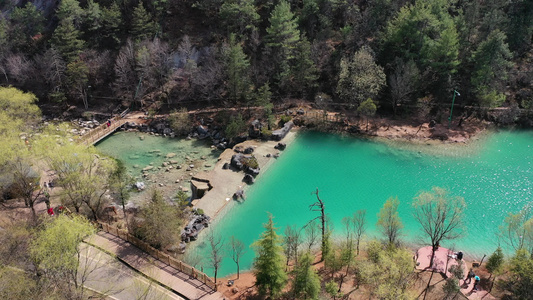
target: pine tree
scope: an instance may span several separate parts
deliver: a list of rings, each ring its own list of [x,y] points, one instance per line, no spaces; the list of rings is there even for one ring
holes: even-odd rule
[[[61,56],[69,63],[77,59],[79,54],[82,50],[84,46],[83,40],[79,39],[80,33],[75,27],[72,18],[67,18],[62,20],[59,25],[54,32],[52,39],[52,44],[55,49],[57,49]]]
[[[81,8],[78,0],[62,0],[59,5],[56,14],[60,21],[60,22],[67,19],[71,19],[76,29],[80,29],[83,20],[84,14],[84,10]]]
[[[15,51],[23,51],[27,53],[31,48],[33,42],[31,38],[44,30],[44,23],[45,19],[40,10],[38,10],[32,2],[28,2],[23,8],[15,7],[10,16],[11,29],[7,31],[9,39],[8,39],[10,47]]]
[[[267,29],[267,35],[264,39],[268,42],[265,44],[273,50],[273,58],[275,78],[279,81],[279,86],[285,85],[291,74],[291,65],[290,61],[294,58],[296,48],[300,39],[300,33],[297,27],[297,21],[294,15],[291,11],[289,3],[283,0],[274,8],[271,14],[270,20],[270,25]]]
[[[284,270],[284,263],[285,259],[283,255],[283,248],[281,245],[281,238],[276,232],[277,228],[274,227],[273,216],[269,213],[269,221],[264,226],[265,230],[261,235],[260,239],[253,244],[257,255],[254,260],[254,272],[256,279],[256,284],[261,295],[268,295],[272,298],[277,297],[281,292],[287,281],[287,275]]]
[[[146,10],[143,5],[142,1],[139,1],[139,4],[135,8],[133,12],[131,28],[131,33],[134,38],[138,41],[145,40],[143,39],[151,38],[155,37],[157,30],[157,25],[152,19],[150,15]]]
[[[88,0],[87,7],[84,13],[83,24],[83,30],[87,40],[95,41],[92,44],[96,45],[99,40],[100,30],[102,26],[102,12],[99,4],[94,2],[93,0]]]
[[[225,64],[225,68],[227,80],[227,87],[229,98],[235,102],[241,101],[245,98],[250,86],[249,71],[250,63],[243,51],[241,44],[236,39],[235,34],[231,34],[229,40],[229,46],[224,50]]]
[[[320,291],[320,279],[316,271],[312,266],[313,258],[309,252],[306,252],[299,260],[298,264],[294,272],[294,278],[292,284],[292,292],[296,300],[297,299],[317,299]]]
[[[119,34],[121,29],[122,23],[122,17],[120,9],[117,3],[113,2],[109,8],[103,8],[102,11],[101,38],[100,45],[107,48],[114,49],[118,49],[120,43]]]
[[[295,91],[297,91],[298,95],[313,96],[313,89],[317,87],[318,73],[317,67],[314,62],[311,58],[311,47],[309,41],[303,36],[302,36],[296,47],[296,56],[294,60],[294,64],[292,70],[292,85]]]
[[[257,27],[256,27],[260,20],[260,18],[253,0],[226,0],[221,6],[219,15],[228,32],[238,33],[239,38],[249,38],[253,32],[257,31]]]
[[[509,72],[513,64],[511,61],[512,55],[506,42],[505,43],[506,35],[499,30],[495,30],[489,35],[485,41],[481,42],[476,50],[472,55],[472,59],[474,63],[474,70],[471,79],[472,84],[482,105],[490,107],[498,106],[505,99],[498,95],[503,95]]]

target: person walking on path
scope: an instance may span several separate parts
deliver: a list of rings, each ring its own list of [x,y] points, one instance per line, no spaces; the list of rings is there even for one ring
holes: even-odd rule
[[[478,290],[478,286],[480,281],[480,277],[476,275],[474,276],[475,280],[474,284],[473,291],[477,291]]]
[[[476,276],[474,272],[473,273],[473,269],[470,269],[467,275],[467,283],[465,280],[465,283],[470,284],[473,277],[474,278]]]

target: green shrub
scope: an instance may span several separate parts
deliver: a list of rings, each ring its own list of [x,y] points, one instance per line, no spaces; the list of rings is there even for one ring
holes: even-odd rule
[[[266,127],[264,127],[261,129],[261,133],[262,137],[266,138],[270,138],[272,135],[272,130],[270,130]]]
[[[286,123],[292,119],[291,116],[286,115],[282,115],[280,118],[279,124],[281,128],[282,127],[283,127],[285,123]]]
[[[170,122],[170,126],[177,134],[182,135],[186,134],[190,131],[191,127],[191,123],[189,119],[189,115],[186,108],[182,108],[181,110],[173,112],[173,113],[169,115],[168,119]]]
[[[91,112],[86,111],[82,113],[81,116],[86,120],[90,120],[94,119],[94,114]]]
[[[241,133],[246,129],[246,124],[244,120],[242,118],[240,114],[236,116],[238,117],[232,117],[225,130],[226,137],[231,139],[237,136]]]
[[[258,162],[255,156],[252,155],[251,157],[246,157],[242,159],[242,164],[246,167],[247,167],[251,168],[256,169],[259,167]]]

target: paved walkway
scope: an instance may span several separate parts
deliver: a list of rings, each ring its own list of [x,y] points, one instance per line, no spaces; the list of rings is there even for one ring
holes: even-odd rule
[[[193,300],[198,299],[206,300],[225,299],[221,293],[215,292],[210,288],[201,282],[181,272],[154,258],[128,242],[108,233],[100,232],[87,239],[87,242],[116,255],[122,261],[145,275],[166,286],[184,298]]]
[[[473,290],[474,282],[473,278],[467,283],[465,279],[469,271],[469,268],[466,263],[463,263],[463,272],[464,278],[459,281],[461,293],[471,300],[489,300],[496,299],[486,291],[481,289],[481,287],[476,291]],[[433,269],[438,272],[444,274],[448,277],[452,276],[449,270],[451,266],[459,264],[456,259],[450,257],[454,252],[448,249],[441,247],[439,247],[435,254],[433,265]],[[431,256],[432,248],[430,245],[419,249],[416,254],[417,269],[422,270],[426,270],[431,269],[429,265]]]

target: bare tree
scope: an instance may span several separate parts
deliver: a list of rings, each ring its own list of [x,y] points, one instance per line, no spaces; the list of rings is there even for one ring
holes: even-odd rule
[[[240,275],[240,259],[245,252],[246,254],[245,246],[241,241],[237,239],[233,236],[231,236],[230,241],[230,245],[232,256],[233,261],[236,263],[237,269],[237,279],[239,279]]]
[[[433,187],[431,191],[421,191],[415,199],[413,203],[413,217],[420,223],[422,230],[430,240],[432,248],[432,253],[430,261],[430,267],[432,267],[436,250],[442,241],[447,240],[452,240],[460,237],[463,232],[463,216],[466,208],[466,204],[463,198],[458,196],[451,196],[445,189],[438,187]]]
[[[522,210],[516,214],[510,213],[506,216],[503,223],[500,227],[500,237],[504,242],[510,246],[516,251],[520,249],[526,249],[530,252],[533,248],[533,202],[526,204]]]
[[[323,201],[319,196],[319,191],[317,187],[315,192],[312,194],[316,194],[317,200],[317,202],[316,202],[311,205],[310,206],[310,210],[315,211],[319,211],[320,215],[314,219],[320,219],[321,225],[320,224],[321,234],[321,248],[322,252],[321,261],[324,261],[324,256],[328,253],[325,253],[328,247],[327,248],[326,229],[326,223],[325,206]]]
[[[52,94],[62,92],[64,88],[65,80],[66,64],[57,50],[50,48],[43,55],[38,55],[34,58],[34,62],[36,71],[36,77],[41,81],[46,84],[46,88],[48,92]]]
[[[7,72],[11,78],[18,82],[18,84],[23,85],[27,81],[31,74],[31,70],[32,66],[30,61],[25,57],[21,54],[10,54],[6,59],[6,66]]]
[[[136,64],[135,59],[136,54],[133,42],[129,39],[121,49],[116,59],[114,68],[116,76],[116,79],[114,83],[115,92],[122,98],[127,101],[132,101],[140,95],[143,95],[140,85],[139,79],[137,76],[135,69]]]
[[[308,251],[310,251],[314,246],[317,242],[317,241],[319,234],[318,229],[319,231],[317,224],[313,221],[309,223],[305,226],[305,237],[306,243],[308,247]]]
[[[399,242],[399,238],[401,230],[404,227],[399,216],[398,209],[400,203],[397,197],[390,197],[385,203],[378,214],[378,219],[377,226],[386,238],[389,245],[396,246]]]
[[[366,230],[366,210],[358,210],[353,214],[352,221],[353,230],[356,243],[356,255],[359,255],[360,242]]]
[[[409,96],[413,94],[416,91],[418,82],[420,76],[419,71],[415,63],[411,60],[406,62],[396,57],[394,71],[389,77],[389,84],[391,92],[390,102],[392,106],[394,114],[395,116],[397,113],[397,109],[403,104],[407,103],[409,100]]]
[[[13,186],[16,193],[19,197],[23,198],[26,207],[29,207],[31,210],[34,218],[36,217],[36,213],[34,207],[34,205],[39,197],[41,196],[43,191],[39,185],[39,176],[35,170],[33,169],[29,159],[20,156],[11,161],[10,166],[13,176]]]
[[[216,286],[218,270],[220,266],[223,259],[223,247],[224,245],[220,236],[215,236],[212,230],[208,235],[208,239],[210,247],[210,254],[209,258],[210,266],[213,268],[214,272],[215,289],[216,291]]]
[[[291,226],[287,225],[284,232],[285,236],[284,237],[284,250],[286,258],[286,266],[288,266],[291,259],[294,259],[296,265],[297,263],[298,253],[298,249],[301,242],[300,232],[295,225]]]

